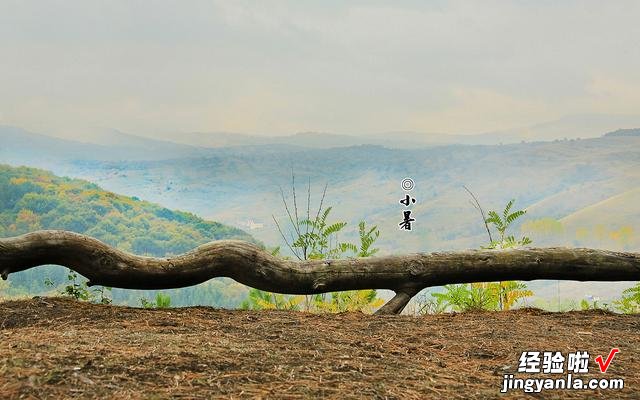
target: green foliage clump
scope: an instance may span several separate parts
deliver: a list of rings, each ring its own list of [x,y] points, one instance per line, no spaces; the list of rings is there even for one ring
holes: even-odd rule
[[[247,298],[241,305],[242,309],[258,310],[262,309],[301,310],[323,312],[340,312],[351,311],[372,312],[383,304],[383,300],[378,298],[376,290],[361,290],[337,292],[326,294],[319,294],[312,296],[292,296],[251,289]],[[328,207],[325,212],[310,224],[313,229],[303,236],[299,236],[292,244],[301,249],[307,246],[304,254],[310,259],[333,259],[340,258],[349,251],[354,255],[360,257],[367,257],[377,253],[379,249],[371,247],[379,236],[379,231],[375,225],[368,230],[364,221],[359,222],[359,245],[347,242],[339,242],[331,237],[347,226],[346,222],[325,223],[332,207]],[[271,254],[279,257],[281,247],[276,247]],[[300,223],[306,225],[305,220]]]
[[[533,295],[524,283],[515,281],[505,281],[501,282],[478,283],[454,285],[445,285],[443,293],[432,293],[432,296],[439,300],[438,304],[446,304],[454,311],[462,312],[467,311],[492,310],[507,310],[514,306],[519,299]]]
[[[171,305],[171,299],[169,295],[161,294],[163,293],[157,293],[156,298],[155,305],[156,303],[156,308],[169,308]]]
[[[522,216],[526,214],[526,210],[518,210],[511,213],[511,209],[515,201],[512,199],[506,205],[502,213],[502,217],[495,211],[488,211],[489,218],[486,219],[485,222],[493,225],[499,234],[500,240],[491,240],[489,245],[485,248],[492,249],[504,249],[525,246],[532,243],[531,239],[525,236],[523,236],[520,240],[516,240],[514,236],[506,234],[507,230],[512,223]]]
[[[379,237],[380,233],[376,226],[371,227],[368,231],[365,225],[365,221],[360,221],[359,226],[359,232],[360,246],[358,250],[357,257],[370,257],[376,254],[380,250],[377,248],[373,248],[371,247]]]
[[[319,294],[312,296],[313,300],[313,306],[315,311],[324,312],[341,312],[354,311],[371,313],[384,304],[383,300],[377,297],[377,292],[374,290],[354,290],[352,291],[333,292],[328,294]]]
[[[62,294],[66,295],[75,299],[75,300],[88,301],[91,297],[91,293],[88,288],[86,282],[79,282],[78,279],[77,273],[70,271],[67,277],[68,281],[69,281],[62,292]]]
[[[331,242],[332,238],[337,238],[338,233],[348,224],[342,221],[328,224],[327,219],[333,207],[328,207],[314,219],[304,219],[298,222],[300,226],[297,230],[298,236],[293,242],[291,246],[295,249],[301,249],[304,259],[314,259],[339,258],[348,251],[357,252],[357,248],[353,244],[345,242]],[[307,227],[305,232],[300,227]]]
[[[140,303],[143,308],[151,309],[152,308],[163,309],[171,307],[171,297],[168,295],[159,292],[156,294],[155,301],[150,301],[144,297],[140,298]]]
[[[300,305],[304,299],[304,296],[293,296],[268,292],[253,288],[249,291],[248,298],[242,302],[240,308],[246,310],[259,310],[266,309],[289,310],[300,310]]]
[[[582,311],[593,310],[597,310],[612,311],[610,306],[607,302],[602,302],[599,298],[591,296],[592,295],[587,295],[586,298],[581,300],[580,304],[580,308]]]
[[[368,257],[377,253],[379,249],[373,247],[380,234],[377,226],[367,227],[365,221],[361,221],[358,225],[359,244],[339,240],[338,236],[348,224],[344,221],[328,222],[332,207],[323,208],[327,187],[325,186],[315,217],[311,218],[310,201],[311,193],[309,184],[307,200],[306,218],[299,219],[294,175],[292,177],[293,204],[290,206],[285,199],[284,193],[281,189],[282,200],[291,226],[291,243],[287,238],[275,217],[273,219],[284,241],[295,257],[301,260],[314,260],[337,259],[347,256],[358,257]],[[253,289],[241,306],[245,309],[282,309],[324,312],[337,312],[352,311],[371,312],[382,305],[383,301],[377,297],[377,290],[346,291],[308,296],[289,296],[271,293]],[[279,255],[281,247],[277,247],[272,254]]]
[[[44,279],[44,286],[51,289],[64,296],[70,297],[78,301],[84,301],[102,304],[111,304],[112,300],[110,294],[112,288],[108,287],[100,286],[94,288],[90,288],[87,283],[87,281],[80,278],[76,272],[68,269],[66,280],[67,280],[67,284],[58,288],[55,281],[48,277]]]
[[[444,285],[444,292],[431,294],[436,301],[423,301],[421,308],[422,312],[435,311],[442,311],[449,309],[459,312],[485,310],[507,310],[513,307],[519,300],[533,295],[532,291],[527,289],[526,283],[515,281],[503,281],[497,282]],[[509,227],[519,218],[526,214],[526,210],[511,211],[515,200],[510,200],[505,207],[501,216],[495,211],[488,211],[488,219],[474,194],[464,187],[473,199],[472,205],[481,213],[489,238],[489,245],[481,248],[488,249],[508,249],[527,245],[533,242],[526,236],[517,241],[514,236],[507,234]],[[491,234],[490,223],[499,235],[499,240],[494,240]]]
[[[496,310],[498,304],[495,287],[482,283],[472,283],[474,284],[445,285],[443,293],[432,293],[433,296],[442,303],[447,304],[454,311],[462,312],[465,311]]]
[[[640,313],[640,283],[634,286],[623,291],[621,298],[613,302],[616,309],[625,314]]]

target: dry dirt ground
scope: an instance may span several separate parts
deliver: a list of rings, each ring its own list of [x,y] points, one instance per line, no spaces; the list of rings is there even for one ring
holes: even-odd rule
[[[152,310],[89,304],[57,298],[0,302],[0,398],[187,398],[365,398],[390,399],[459,398],[463,399],[512,398],[640,398],[640,346],[638,338],[640,315],[616,315],[598,311],[559,313],[525,310],[502,312],[431,315],[421,317],[401,316],[377,316],[349,313],[335,315],[277,311],[231,311],[200,307],[176,309]],[[546,375],[517,373],[518,359],[522,351],[550,351],[573,352],[586,349],[591,355],[588,378],[625,378],[623,390],[543,391],[537,395],[516,391],[500,395],[504,373],[513,373],[518,377],[550,377]],[[612,347],[620,348],[606,374],[601,374],[594,359],[598,354],[606,357]]]

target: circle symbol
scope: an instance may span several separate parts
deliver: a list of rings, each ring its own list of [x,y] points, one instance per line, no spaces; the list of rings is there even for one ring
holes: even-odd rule
[[[407,191],[411,191],[415,186],[415,185],[414,181],[410,178],[406,178],[402,180],[401,185],[403,190]]]

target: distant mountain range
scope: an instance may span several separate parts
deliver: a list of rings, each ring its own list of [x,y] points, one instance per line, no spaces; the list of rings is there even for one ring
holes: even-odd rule
[[[605,134],[605,136],[640,136],[640,128],[636,128],[638,129],[619,129],[615,131]]]
[[[23,160],[28,160],[35,155],[43,162],[49,162],[53,164],[62,160],[155,160],[175,158],[207,156],[213,153],[212,149],[197,147],[141,137],[122,133],[114,130],[110,131],[104,131],[101,136],[92,135],[88,141],[72,140],[30,132],[20,128],[8,126],[0,126],[0,160],[16,162]]]
[[[216,148],[220,147],[273,144],[318,148],[345,147],[365,144],[378,145],[390,148],[412,148],[448,144],[482,144],[487,145],[525,142],[599,137],[602,133],[616,129],[640,126],[640,116],[626,115],[588,114],[567,116],[556,120],[522,128],[475,134],[446,134],[400,131],[371,134],[342,134],[315,132],[303,132],[285,136],[253,135],[217,132],[199,133],[184,133],[161,136],[166,140],[171,140],[190,145]]]
[[[399,131],[373,134],[341,134],[317,132],[303,132],[282,136],[216,132],[196,132],[158,133],[148,137],[123,132],[113,129],[87,129],[79,133],[69,133],[61,136],[38,134],[14,127],[0,125],[0,157],[8,157],[12,151],[17,160],[25,146],[31,146],[33,151],[44,149],[56,159],[131,160],[159,160],[172,158],[205,157],[219,154],[214,150],[235,148],[240,152],[246,152],[257,147],[262,151],[276,151],[306,148],[330,148],[363,145],[376,145],[394,149],[411,149],[453,144],[478,145],[489,145],[582,138],[593,138],[614,130],[610,135],[618,135],[640,125],[640,116],[588,114],[569,116],[553,121],[517,129],[475,134],[441,134]]]

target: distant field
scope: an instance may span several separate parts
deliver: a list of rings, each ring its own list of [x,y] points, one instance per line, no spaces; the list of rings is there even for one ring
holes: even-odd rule
[[[627,225],[640,227],[640,188],[635,188],[588,206],[559,220],[568,227],[591,226],[601,225],[614,226],[622,226]]]

